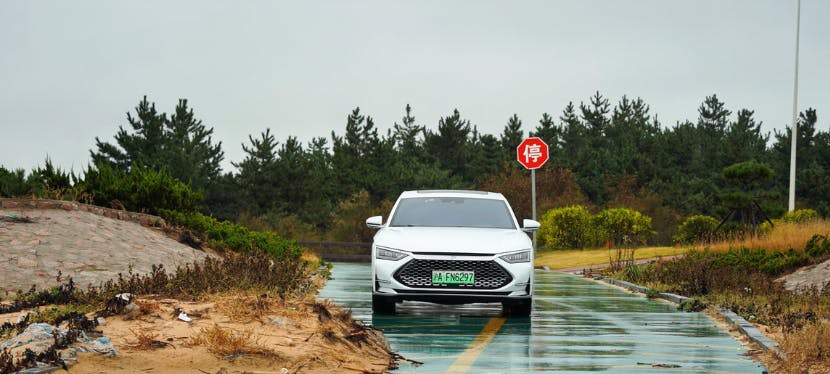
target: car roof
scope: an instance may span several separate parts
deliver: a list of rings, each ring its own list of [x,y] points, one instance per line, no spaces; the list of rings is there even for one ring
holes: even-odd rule
[[[465,197],[504,200],[504,196],[500,193],[484,191],[464,190],[415,190],[413,191],[405,191],[401,194],[401,198],[425,197],[429,196],[442,197]]]

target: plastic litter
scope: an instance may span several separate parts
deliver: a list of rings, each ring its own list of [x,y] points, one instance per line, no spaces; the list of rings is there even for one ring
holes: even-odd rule
[[[192,320],[192,318],[188,317],[188,315],[184,312],[180,312],[177,318],[182,321],[189,322],[193,321]]]
[[[94,340],[88,339],[90,338],[83,337],[78,340],[84,342],[78,346],[78,350],[82,352],[95,352],[104,355],[108,355],[110,356],[118,354],[117,350],[113,347],[111,343],[109,338],[105,336],[100,337]]]
[[[31,344],[35,344],[37,349],[41,344],[43,345],[42,349],[44,350],[54,342],[53,332],[56,329],[52,326],[45,323],[35,323],[30,325],[22,332],[16,336],[0,344],[0,350],[7,348],[11,349]],[[58,329],[59,332],[65,334],[65,331]]]
[[[26,348],[31,350],[36,354],[44,352],[55,343],[54,334],[56,333],[64,335],[68,332],[64,329],[55,327],[45,323],[35,323],[30,325],[22,332],[16,336],[0,343],[0,350],[5,348],[12,349],[18,348],[22,349]],[[101,337],[94,340],[87,337],[82,331],[78,339],[78,350],[84,352],[95,352],[106,355],[118,355],[117,351],[112,345],[108,337]]]

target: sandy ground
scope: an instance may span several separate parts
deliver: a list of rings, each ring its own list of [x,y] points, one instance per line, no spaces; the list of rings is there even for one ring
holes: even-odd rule
[[[93,353],[80,353],[77,363],[69,367],[69,373],[331,373],[383,372],[390,363],[390,354],[382,335],[353,321],[349,313],[325,302],[307,301],[288,302],[256,296],[233,295],[229,296],[217,296],[205,302],[183,302],[171,299],[139,298],[134,303],[140,307],[140,311],[107,317],[99,330],[112,341],[119,354],[109,357]],[[0,323],[15,320],[20,313],[0,315]],[[178,310],[184,311],[193,322],[187,322],[177,319]],[[236,344],[220,332],[229,332],[235,337],[241,337]],[[223,336],[227,339],[210,340],[208,336]]]

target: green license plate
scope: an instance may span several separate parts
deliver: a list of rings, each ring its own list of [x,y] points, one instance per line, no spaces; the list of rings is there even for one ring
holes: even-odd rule
[[[432,270],[432,284],[474,284],[475,280],[475,273],[472,271],[452,271]]]

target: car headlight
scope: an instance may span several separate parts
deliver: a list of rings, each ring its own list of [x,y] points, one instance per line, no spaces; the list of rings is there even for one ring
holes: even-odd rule
[[[501,259],[509,263],[521,263],[530,261],[530,250],[525,250],[527,251],[518,252],[506,255],[500,256]]]
[[[396,251],[381,247],[376,247],[376,258],[379,259],[395,261],[402,259],[408,256],[408,254]]]

